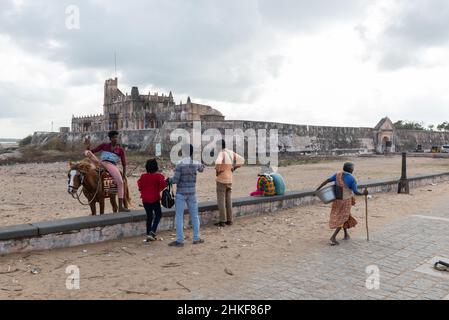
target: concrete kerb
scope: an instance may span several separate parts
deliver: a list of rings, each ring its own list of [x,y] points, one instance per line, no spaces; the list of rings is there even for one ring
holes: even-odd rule
[[[39,235],[37,227],[31,224],[24,224],[22,225],[16,225],[4,227],[0,228],[0,241],[8,240],[13,239],[27,238],[32,237],[36,237]]]
[[[0,227],[0,255],[37,250],[44,250],[112,240],[127,237],[145,235],[145,228],[146,214],[144,210],[127,213],[109,214],[101,216],[92,216],[50,221],[46,221],[23,225]],[[235,216],[238,217],[261,214],[290,208],[318,203],[319,199],[314,196],[314,190],[290,191],[283,196],[265,197],[246,197],[234,199],[233,203]],[[390,179],[361,183],[358,188],[363,189],[367,188],[371,194],[386,192],[397,192],[399,179]],[[421,175],[409,178],[410,188],[449,180],[449,172],[437,174]],[[202,224],[208,224],[214,222],[218,217],[218,207],[216,202],[205,202],[199,204],[200,219]],[[163,217],[159,229],[162,231],[174,229],[175,221],[175,213],[174,209],[163,209]],[[186,209],[185,223],[189,224],[189,217]]]

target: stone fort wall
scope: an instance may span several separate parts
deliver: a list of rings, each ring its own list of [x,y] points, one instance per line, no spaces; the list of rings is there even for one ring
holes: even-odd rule
[[[201,122],[201,129],[202,133],[210,129],[218,129],[224,136],[225,130],[241,130],[245,132],[253,129],[256,133],[260,130],[264,130],[268,133],[273,129],[278,130],[279,140],[279,152],[287,154],[317,154],[330,155],[375,153],[378,148],[378,137],[379,131],[374,128],[340,127],[316,126],[298,125],[266,122],[222,120],[224,121],[213,121]],[[161,128],[138,130],[121,130],[121,142],[129,150],[148,152],[154,155],[156,144],[161,144],[163,156],[168,156],[172,147],[179,142],[170,141],[170,134],[177,129],[184,129],[192,133],[193,122],[185,122],[167,121]],[[429,149],[434,145],[449,144],[449,132],[440,132],[405,130],[394,130],[392,138],[395,152],[414,151],[419,144],[425,149]],[[43,146],[53,138],[57,137],[62,140],[69,146],[82,146],[85,137],[90,136],[93,145],[103,142],[108,141],[107,132],[103,131],[81,133],[77,132],[55,133],[35,133],[32,140],[32,145]],[[211,142],[203,141],[203,147]],[[269,138],[267,138],[267,151],[269,144]],[[246,151],[248,146],[244,145]],[[244,142],[247,144],[247,137]]]
[[[396,147],[398,152],[412,151],[416,149],[417,145],[422,145],[423,149],[431,149],[432,146],[441,146],[449,143],[449,132],[422,131],[416,130],[395,130],[395,139]]]

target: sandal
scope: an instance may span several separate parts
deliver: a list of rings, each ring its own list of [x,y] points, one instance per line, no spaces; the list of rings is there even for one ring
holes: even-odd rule
[[[332,240],[330,240],[329,243],[330,246],[335,246],[339,245],[339,242]]]

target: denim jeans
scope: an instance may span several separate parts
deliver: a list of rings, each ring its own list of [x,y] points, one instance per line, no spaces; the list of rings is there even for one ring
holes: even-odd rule
[[[184,216],[185,204],[186,202],[189,211],[192,223],[193,229],[193,241],[197,241],[200,240],[200,231],[199,233],[200,224],[198,210],[198,204],[196,194],[182,195],[184,194],[177,193],[175,202],[176,208],[176,216],[175,220],[176,224],[176,238],[178,243],[184,243],[184,231],[183,233],[184,225]]]
[[[147,235],[150,235],[151,233],[156,234],[158,226],[160,222],[162,214],[160,201],[155,202],[157,203],[143,203],[147,216]],[[153,219],[154,216],[154,221]]]

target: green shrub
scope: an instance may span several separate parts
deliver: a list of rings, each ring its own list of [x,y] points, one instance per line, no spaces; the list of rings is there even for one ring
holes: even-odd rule
[[[51,138],[43,147],[44,150],[53,150],[64,151],[68,148],[67,147],[64,141],[63,141],[58,137],[53,137],[55,138]]]
[[[32,138],[32,136],[30,135],[20,141],[19,144],[20,147],[23,147],[31,144]]]

